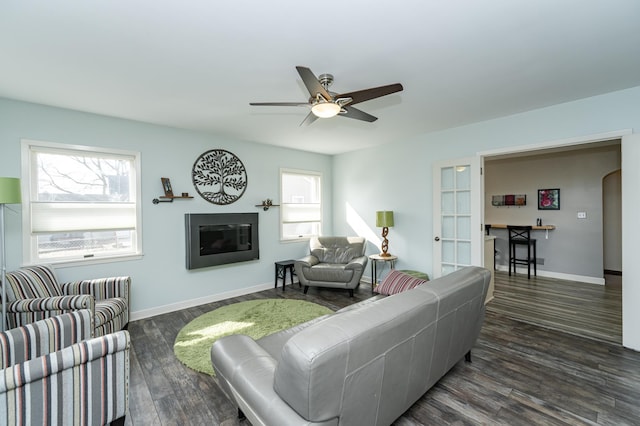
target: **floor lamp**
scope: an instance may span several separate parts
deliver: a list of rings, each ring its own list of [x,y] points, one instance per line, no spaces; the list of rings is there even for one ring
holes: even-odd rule
[[[5,225],[4,220],[5,204],[17,204],[21,203],[21,198],[20,181],[18,178],[0,177],[0,239],[1,261],[1,266],[2,270],[1,275],[2,294],[1,292],[2,302],[2,331],[5,331],[6,327],[6,260],[5,237],[4,233]]]

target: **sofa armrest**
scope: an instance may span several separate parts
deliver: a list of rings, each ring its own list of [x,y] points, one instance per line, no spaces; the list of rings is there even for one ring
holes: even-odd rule
[[[127,276],[121,277],[114,277],[85,280],[61,283],[63,294],[68,295],[88,294],[92,296],[97,300],[102,300],[119,297],[128,301],[130,288],[131,278]]]
[[[226,394],[243,412],[252,424],[268,424],[281,425],[306,424],[307,422],[285,403],[274,390],[274,376],[277,363],[256,341],[246,335],[230,335],[217,340],[211,347],[211,359],[214,370]]]
[[[128,407],[129,354],[130,338],[127,330],[80,342],[56,352],[45,355],[0,371],[0,398],[8,403],[7,410],[22,415],[34,414],[32,420],[42,417],[44,413],[56,412],[61,423],[68,424],[74,423],[74,416],[79,412],[85,414],[87,419],[93,419],[104,425],[126,415]],[[43,389],[51,389],[43,396]],[[93,389],[97,391],[86,393],[87,389]]]
[[[89,295],[77,295],[75,296],[57,296],[44,298],[26,299],[21,299],[7,304],[7,313],[12,313],[16,314],[40,312],[46,312],[73,311],[83,309],[87,309],[95,314],[95,301],[93,297]]]
[[[305,271],[309,271],[310,268],[320,263],[318,258],[312,255],[308,255],[300,259],[295,260],[294,264],[295,272],[298,278],[300,285],[305,286],[309,286],[309,281],[305,275]]]
[[[363,271],[366,265],[368,260],[366,256],[361,256],[359,257],[353,258],[345,267],[345,269],[361,271]]]
[[[311,267],[318,264],[319,263],[319,259],[317,257],[312,255],[308,255],[300,259],[295,260],[295,264],[296,268],[300,265],[300,267]]]

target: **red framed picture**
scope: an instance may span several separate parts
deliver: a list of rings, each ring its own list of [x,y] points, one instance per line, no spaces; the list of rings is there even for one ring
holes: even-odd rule
[[[538,210],[560,210],[560,189],[538,189]]]

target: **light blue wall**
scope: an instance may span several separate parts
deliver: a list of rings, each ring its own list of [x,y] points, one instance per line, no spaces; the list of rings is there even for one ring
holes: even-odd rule
[[[347,221],[346,210],[355,211],[365,223],[367,228],[379,234],[379,229],[375,228],[375,209],[394,210],[395,226],[389,232],[389,251],[399,256],[397,268],[416,269],[432,273],[432,166],[434,162],[468,156],[474,156],[478,153],[508,147],[524,146],[625,129],[640,129],[640,86],[631,89],[465,126],[427,134],[408,140],[394,141],[385,146],[339,155],[334,158],[334,229],[336,234],[353,233],[355,228]],[[378,236],[369,246],[369,253],[377,252]]]
[[[132,278],[132,310],[133,314],[151,310],[167,310],[184,303],[262,285],[273,285],[274,261],[300,257],[306,253],[307,243],[279,243],[279,208],[273,208],[266,212],[254,206],[267,198],[279,200],[279,169],[283,167],[319,171],[323,173],[324,183],[323,198],[331,200],[332,172],[332,158],[328,156],[227,139],[210,135],[39,105],[0,99],[0,176],[21,177],[20,142],[22,138],[52,142],[124,149],[141,152],[142,175],[143,260],[61,268],[57,270],[60,280],[67,280],[129,274]],[[189,271],[185,267],[184,215],[188,213],[260,212],[260,260]],[[227,206],[210,204],[198,196],[191,182],[191,170],[194,162],[201,153],[214,148],[226,149],[239,157],[247,169],[248,187],[240,200]],[[6,214],[8,271],[20,267],[22,260],[22,246],[20,205],[12,205]],[[188,192],[195,196],[193,200],[182,200],[154,205],[151,200],[162,194],[160,177],[170,177],[174,192]],[[324,229],[331,233],[332,226],[331,208],[324,211]]]
[[[389,232],[390,252],[399,256],[398,267],[423,270],[432,273],[432,164],[437,161],[473,155],[488,150],[529,145],[623,129],[640,129],[640,87],[452,129],[426,134],[407,140],[392,141],[386,146],[331,157],[222,138],[204,134],[8,100],[0,98],[0,176],[20,176],[20,138],[64,143],[100,146],[136,150],[142,153],[143,229],[144,260],[59,269],[61,279],[73,279],[118,274],[133,276],[132,311],[137,313],[272,283],[274,260],[298,257],[306,251],[306,243],[281,244],[278,239],[278,210],[264,212],[253,206],[265,198],[279,199],[278,174],[280,167],[317,170],[324,174],[324,198],[330,208],[324,211],[324,234],[361,234],[370,238],[369,253],[377,252],[380,238],[374,217],[376,210],[394,210],[396,224]],[[260,211],[261,261],[192,271],[184,269],[183,215],[187,212],[238,212]],[[170,177],[175,191],[195,193],[190,180],[190,171],[194,161],[202,152],[215,148],[227,149],[240,157],[248,171],[249,187],[239,202],[226,206],[216,206],[198,198],[155,206],[150,200],[161,193],[160,176]],[[7,257],[9,270],[20,265],[22,248],[20,215],[7,211]]]
[[[390,252],[399,256],[397,268],[416,269],[432,274],[432,167],[435,162],[476,155],[483,152],[541,144],[627,129],[640,133],[640,87],[625,90],[461,127],[425,134],[409,140],[394,141],[385,146],[336,156],[334,160],[334,230],[336,234],[353,233],[355,224],[360,229],[375,230],[374,211],[381,208],[394,211],[395,223],[389,234]],[[635,148],[640,140],[635,135],[622,139],[623,225],[623,346],[640,351],[640,330],[637,325],[639,317],[636,308],[640,303],[640,276],[635,259],[635,246],[628,241],[638,241],[640,233],[634,223],[638,208],[637,183],[637,166],[640,162],[640,150]],[[370,243],[369,253],[379,252],[378,248]],[[377,244],[379,239],[374,236],[372,240]],[[362,219],[360,224],[354,217]]]

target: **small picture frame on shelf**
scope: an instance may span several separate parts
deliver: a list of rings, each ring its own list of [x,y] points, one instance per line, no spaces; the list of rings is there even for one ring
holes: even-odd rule
[[[162,177],[161,179],[165,197],[173,197],[173,193],[171,184],[169,178],[166,178]]]
[[[553,189],[538,189],[538,210],[560,210],[560,189],[557,188]]]

